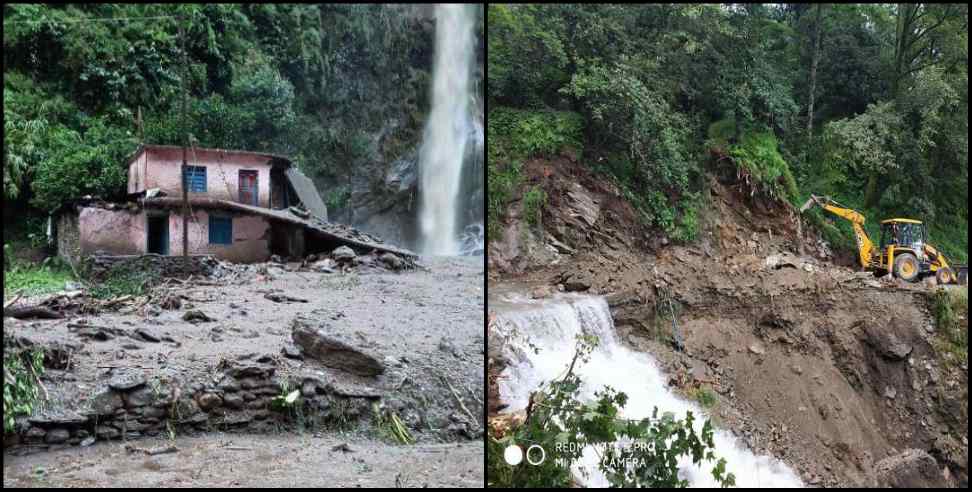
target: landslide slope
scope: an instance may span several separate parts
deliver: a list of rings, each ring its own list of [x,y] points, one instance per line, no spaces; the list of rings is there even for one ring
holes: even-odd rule
[[[691,244],[673,244],[639,224],[636,210],[620,196],[617,187],[566,157],[553,161],[532,160],[525,165],[526,186],[542,186],[549,197],[538,225],[529,226],[523,216],[522,203],[514,202],[503,220],[502,236],[492,241],[488,254],[491,286],[511,283],[529,287],[537,298],[556,290],[581,291],[607,296],[621,338],[637,349],[653,353],[685,396],[712,402],[707,411],[719,425],[732,429],[757,452],[769,452],[791,464],[808,484],[824,486],[886,485],[889,476],[910,476],[925,485],[967,485],[967,360],[949,351],[931,313],[932,285],[906,284],[833,264],[830,249],[812,230],[801,229],[794,207],[765,199],[734,176],[709,176],[698,240]],[[935,459],[935,467],[921,467],[912,448],[927,452]],[[673,350],[672,312],[685,350]],[[491,344],[490,374],[498,374],[502,362]],[[490,411],[501,405],[491,393]]]

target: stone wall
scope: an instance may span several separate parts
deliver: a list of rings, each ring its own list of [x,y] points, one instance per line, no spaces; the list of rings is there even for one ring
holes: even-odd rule
[[[147,378],[140,372],[129,370],[113,375],[106,385],[98,389],[76,409],[35,416],[19,420],[17,442],[32,445],[51,446],[89,444],[99,440],[134,439],[142,437],[196,431],[227,431],[242,429],[249,431],[273,430],[295,422],[295,415],[302,415],[305,423],[327,426],[345,425],[369,416],[373,402],[379,399],[378,395],[345,390],[314,376],[291,379],[275,376],[275,367],[260,361],[236,363],[222,368],[222,377],[215,382],[211,379],[179,383]],[[300,412],[286,408],[275,408],[272,399],[298,389],[302,395],[297,401]]]

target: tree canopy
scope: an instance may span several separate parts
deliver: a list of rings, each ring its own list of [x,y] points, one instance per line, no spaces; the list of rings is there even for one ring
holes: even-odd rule
[[[572,112],[582,117],[582,161],[616,178],[647,223],[676,239],[693,239],[694,211],[712,150],[729,157],[746,172],[766,182],[769,195],[798,204],[812,193],[826,194],[865,213],[872,223],[889,216],[910,216],[927,221],[933,243],[963,262],[967,256],[967,6],[955,4],[843,4],[511,5],[492,4],[488,7],[489,105],[491,112],[512,108],[525,113]],[[489,177],[508,175],[526,155],[501,149],[490,153]],[[851,231],[837,221],[840,232],[828,238],[839,245],[852,247]],[[499,141],[511,141],[500,130]]]

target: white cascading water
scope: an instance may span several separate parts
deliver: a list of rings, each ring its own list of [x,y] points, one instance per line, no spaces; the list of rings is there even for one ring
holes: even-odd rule
[[[459,4],[436,5],[436,49],[432,93],[432,106],[420,153],[420,208],[421,248],[423,253],[431,255],[455,255],[461,253],[459,233],[462,202],[460,195],[463,163],[466,155],[466,146],[473,128],[470,116],[471,78],[474,59],[474,35],[475,13],[472,6]]]
[[[667,387],[666,378],[650,355],[634,351],[618,343],[608,305],[602,297],[562,295],[552,300],[536,301],[517,296],[508,296],[499,302],[491,302],[491,307],[498,306],[496,330],[508,339],[507,352],[509,364],[499,381],[500,399],[509,405],[508,412],[526,408],[530,393],[544,383],[563,376],[575,352],[577,334],[597,335],[599,342],[588,362],[574,370],[583,381],[581,399],[592,401],[596,390],[609,386],[628,395],[628,401],[622,412],[624,418],[639,419],[651,416],[654,407],[658,407],[659,413],[672,412],[681,420],[690,409],[695,416],[705,415],[698,406],[674,395]],[[715,454],[727,460],[727,471],[734,473],[737,487],[802,487],[802,481],[787,465],[770,456],[756,456],[727,431],[717,429],[714,434]],[[718,487],[711,474],[714,463],[704,461],[699,465],[694,465],[689,457],[683,457],[679,462],[679,476],[688,481],[691,487]],[[604,487],[610,485],[597,467],[597,456],[591,447],[584,450],[582,462],[575,466],[574,475],[580,481],[584,481],[578,470],[582,465],[589,474],[588,486]],[[696,419],[696,431],[701,432],[705,418]],[[528,342],[539,348],[539,354],[530,349]],[[531,466],[524,462],[517,466]],[[548,458],[553,454],[547,449]]]

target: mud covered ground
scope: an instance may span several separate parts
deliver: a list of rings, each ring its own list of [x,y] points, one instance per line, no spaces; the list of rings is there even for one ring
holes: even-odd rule
[[[348,464],[320,472],[316,479],[297,473],[305,464],[326,463],[326,456],[316,456],[314,450],[326,448],[338,430],[316,429],[322,444],[299,449],[291,463],[286,460],[294,444],[305,437],[292,426],[281,426],[248,407],[233,418],[245,427],[229,439],[262,449],[268,446],[286,474],[234,474],[199,462],[194,470],[210,470],[211,477],[197,483],[278,486],[308,477],[308,485],[357,485],[351,457],[372,456],[374,468],[382,470],[361,484],[393,485],[397,470],[415,470],[423,484],[482,485],[482,481],[465,481],[467,467],[481,470],[470,456],[483,453],[480,440],[483,414],[484,294],[483,257],[421,259],[422,269],[401,272],[362,268],[331,274],[299,268],[299,264],[269,264],[223,278],[166,283],[168,296],[180,299],[178,307],[130,303],[118,310],[92,314],[70,314],[62,320],[5,320],[5,342],[20,340],[41,347],[62,347],[61,367],[48,367],[42,379],[46,392],[31,419],[19,419],[18,427],[36,432],[78,419],[111,379],[123,373],[145,378],[149,386],[179,387],[184,394],[216,385],[224,367],[259,363],[276,370],[275,380],[300,380],[301,374],[314,373],[345,393],[367,395],[364,413],[350,417],[343,427],[362,430],[351,434],[349,445],[363,452],[348,455]],[[386,372],[378,377],[359,376],[323,365],[310,357],[296,358],[290,323],[299,316],[348,337],[381,360]],[[73,443],[54,442],[51,454],[23,444],[5,448],[4,477],[21,477],[35,465],[65,467],[73,455],[107,469],[113,465],[108,457],[119,441],[100,441],[92,448],[63,447]],[[373,402],[396,411],[418,444],[410,446],[385,445],[366,408]],[[199,454],[216,460],[236,458],[264,461],[245,453],[214,454],[214,444],[197,429],[178,429],[174,438]],[[129,478],[131,485],[172,484],[178,478],[192,484],[186,456],[159,456],[170,468],[187,472],[164,477],[149,473]],[[108,475],[75,474],[79,483],[103,484]],[[185,321],[186,313],[199,310],[212,321]],[[445,474],[419,473],[435,465],[450,472]],[[444,452],[451,444],[460,444],[458,453]],[[50,434],[39,445],[44,450],[51,443]],[[140,437],[137,432],[123,437]]]
[[[526,174],[552,198],[542,217],[543,230],[526,227],[515,202],[505,221],[504,235],[490,249],[489,289],[512,286],[541,299],[557,291],[584,292],[607,297],[620,337],[633,347],[654,354],[671,378],[670,384],[689,398],[704,390],[717,396],[709,413],[720,426],[730,428],[755,450],[774,454],[796,469],[805,483],[818,486],[862,486],[878,484],[877,462],[911,448],[928,451],[938,463],[937,479],[956,485],[967,483],[967,361],[940,349],[943,337],[936,330],[929,308],[933,284],[908,284],[837,265],[828,247],[812,231],[801,228],[794,208],[765,200],[731,177],[709,177],[698,241],[681,246],[645,229],[611,183],[590,174],[582,166],[564,159],[554,163],[537,161],[526,164]],[[490,344],[490,382],[503,367],[500,351]],[[672,310],[685,351],[673,350]],[[491,383],[490,414],[501,407]]]
[[[48,453],[25,456],[4,456],[4,487],[271,487],[482,487],[484,452],[482,442],[393,446],[380,442],[356,439],[349,443],[350,453],[334,447],[350,442],[337,436],[317,437],[288,435],[212,434],[204,436],[178,438],[173,442],[163,439],[142,439],[135,444],[149,448],[176,446],[179,452],[154,456],[127,452],[122,442],[102,443],[86,448],[70,448]]]

